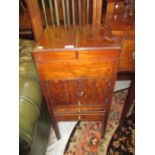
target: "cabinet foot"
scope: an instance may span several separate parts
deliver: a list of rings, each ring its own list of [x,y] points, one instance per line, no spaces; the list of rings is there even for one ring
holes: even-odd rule
[[[58,141],[61,137],[60,132],[58,124],[58,122],[56,122],[52,124],[53,126],[54,131],[57,139]]]

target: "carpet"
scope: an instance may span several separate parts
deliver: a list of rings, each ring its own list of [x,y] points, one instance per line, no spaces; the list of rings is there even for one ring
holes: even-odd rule
[[[111,139],[117,128],[118,128],[120,115],[122,111],[123,106],[126,98],[127,92],[127,90],[123,90],[114,94],[111,108],[109,116],[108,123],[104,139],[101,139],[101,126],[102,126],[101,122],[95,122],[82,121],[77,123],[71,134],[65,149],[64,154],[65,155],[106,155],[107,150],[108,148],[108,144],[110,147],[112,143]],[[108,150],[111,152],[111,149]],[[109,143],[110,141],[110,145]]]
[[[108,148],[107,155],[134,155],[135,153],[135,120],[134,109],[131,114],[126,118],[122,125],[117,128],[110,141]]]

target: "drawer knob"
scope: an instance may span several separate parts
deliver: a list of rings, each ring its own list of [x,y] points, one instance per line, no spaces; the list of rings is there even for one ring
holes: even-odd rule
[[[109,80],[108,85],[110,88],[111,86],[111,82]]]
[[[81,102],[79,100],[78,105],[79,106],[81,106]]]
[[[78,113],[80,113],[80,108],[78,106]]]
[[[116,3],[115,8],[118,9],[119,5],[117,4]]]
[[[108,103],[108,98],[106,98],[106,103]]]
[[[79,121],[81,118],[80,114],[78,117]]]
[[[80,93],[79,91],[79,96],[83,96],[83,91],[81,91]]]

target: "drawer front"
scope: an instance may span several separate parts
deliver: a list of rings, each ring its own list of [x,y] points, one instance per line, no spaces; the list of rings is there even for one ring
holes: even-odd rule
[[[79,120],[83,121],[87,120],[88,121],[103,121],[105,118],[105,112],[95,112],[91,113],[81,113],[77,114],[79,113],[69,114],[71,113],[65,114],[67,113],[61,114],[55,114],[55,117],[57,121],[77,121]]]
[[[48,105],[52,111],[53,108],[53,111],[55,114],[68,113],[68,111],[71,113],[85,112],[100,111],[105,111],[106,109],[106,104],[102,104],[104,105],[96,105],[86,106],[70,105]]]
[[[103,77],[109,78],[112,76],[113,70],[114,61],[110,60],[103,60],[93,61],[75,60],[71,61],[59,61],[51,62],[37,63],[38,73],[39,71],[40,78],[42,81],[46,81],[58,79],[71,79],[84,78],[91,77],[89,78],[98,77],[98,78]]]

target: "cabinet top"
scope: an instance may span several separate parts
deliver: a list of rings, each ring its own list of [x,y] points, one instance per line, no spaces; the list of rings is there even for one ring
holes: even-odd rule
[[[43,34],[37,44],[34,50],[34,52],[45,51],[51,51],[72,50],[95,50],[116,49],[120,49],[120,46],[116,39],[112,34],[109,28],[110,27],[105,26],[95,27],[91,26],[79,27],[67,27],[65,28],[64,26],[54,27],[51,26],[51,27],[46,28]]]

